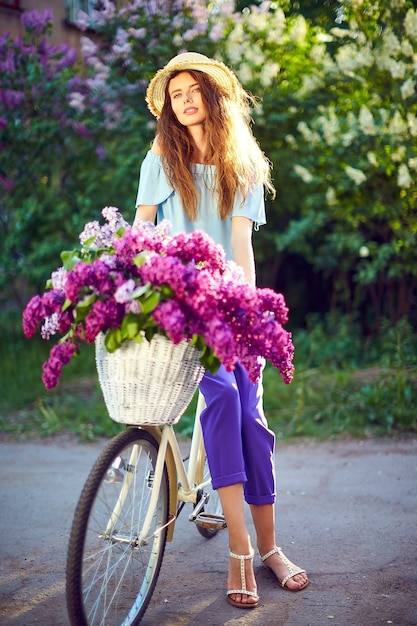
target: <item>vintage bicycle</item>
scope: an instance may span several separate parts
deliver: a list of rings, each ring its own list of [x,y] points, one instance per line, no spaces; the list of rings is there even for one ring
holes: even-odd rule
[[[173,539],[176,520],[187,502],[193,506],[188,518],[204,538],[209,539],[226,526],[217,494],[212,488],[199,418],[204,405],[204,398],[199,393],[189,454],[184,460],[173,425],[186,408],[203,373],[195,354],[189,359],[183,357],[179,365],[180,374],[171,385],[173,361],[170,351],[174,348],[164,337],[155,337],[151,343],[135,344],[134,349],[153,353],[150,367],[153,374],[143,383],[144,358],[140,356],[140,368],[119,349],[120,355],[106,355],[103,343],[97,345],[99,378],[107,406],[114,420],[126,423],[127,428],[110,441],[95,463],[87,479],[76,507],[69,541],[67,564],[67,608],[72,626],[134,626],[142,619],[155,588],[162,563],[166,544]],[[106,389],[106,383],[114,385],[117,378],[128,388],[127,400]],[[160,388],[152,406],[152,395]]]

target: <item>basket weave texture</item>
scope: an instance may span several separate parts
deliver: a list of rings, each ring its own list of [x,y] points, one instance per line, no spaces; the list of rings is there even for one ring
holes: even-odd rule
[[[175,345],[163,336],[155,335],[149,343],[145,338],[140,344],[134,341],[125,342],[115,353],[108,353],[104,343],[104,335],[100,334],[96,339],[96,363],[99,381],[109,415],[116,422],[134,425],[165,425],[177,423],[189,404],[204,374],[204,369],[199,360],[200,352],[186,341]]]

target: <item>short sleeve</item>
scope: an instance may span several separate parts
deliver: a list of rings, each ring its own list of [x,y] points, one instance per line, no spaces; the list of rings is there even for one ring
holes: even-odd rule
[[[263,185],[257,185],[248,195],[244,204],[241,204],[241,200],[238,196],[235,201],[232,216],[241,216],[252,220],[255,225],[255,230],[266,223],[266,217],[264,197],[264,190]]]
[[[165,201],[174,192],[167,179],[162,164],[160,156],[150,151],[149,150],[143,162],[141,167],[137,197],[135,206],[142,205],[159,205]]]

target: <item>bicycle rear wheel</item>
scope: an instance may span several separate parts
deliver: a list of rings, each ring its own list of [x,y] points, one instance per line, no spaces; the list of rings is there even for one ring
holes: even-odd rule
[[[150,528],[145,541],[138,542],[151,497],[155,467],[159,444],[149,433],[133,427],[121,433],[112,440],[94,464],[80,497],[75,513],[69,542],[67,562],[67,605],[71,626],[133,626],[139,623],[150,600],[156,584],[165,548],[168,516],[169,488],[166,467],[163,473],[155,511]]]

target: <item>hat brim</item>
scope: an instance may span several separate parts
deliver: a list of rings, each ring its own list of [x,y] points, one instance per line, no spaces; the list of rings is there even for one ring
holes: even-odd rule
[[[226,65],[219,61],[207,59],[207,62],[199,60],[193,61],[183,61],[175,63],[168,63],[165,67],[158,71],[149,84],[146,95],[146,101],[149,109],[154,116],[159,118],[164,104],[165,99],[166,87],[173,73],[180,71],[195,70],[202,72],[210,76],[224,91],[231,98],[238,98],[241,89],[240,84],[237,78],[234,74]]]

